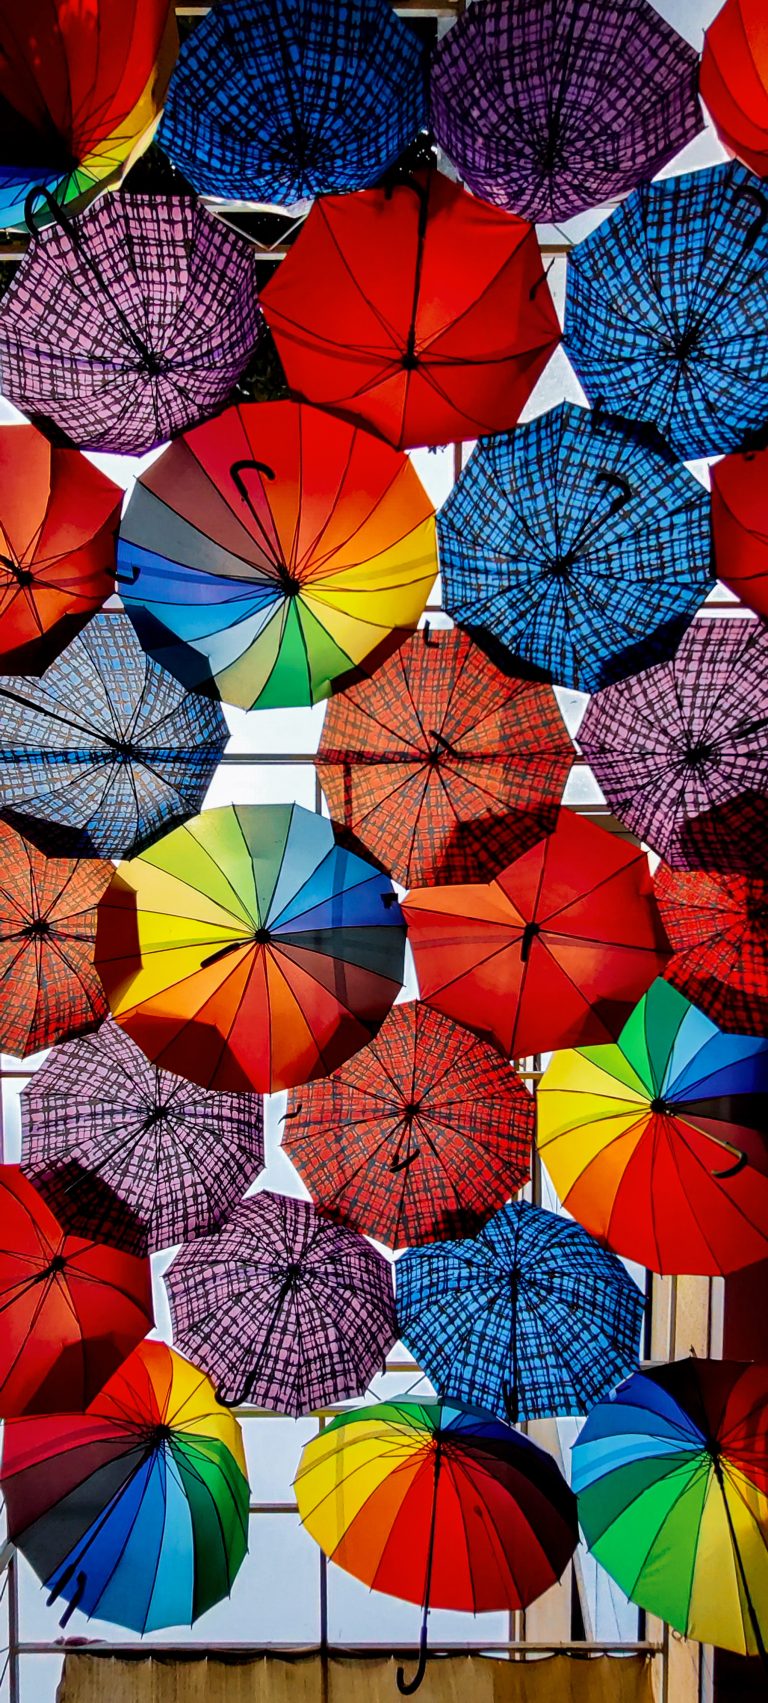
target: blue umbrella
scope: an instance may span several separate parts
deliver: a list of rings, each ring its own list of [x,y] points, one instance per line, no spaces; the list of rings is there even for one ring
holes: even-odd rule
[[[474,1238],[436,1244],[406,1252],[396,1263],[397,1313],[400,1336],[440,1395],[482,1406],[511,1421],[584,1413],[637,1366],[644,1302],[638,1288],[616,1256],[607,1252],[577,1223],[523,1201],[512,1201],[495,1214]]]
[[[682,458],[691,459],[735,450],[764,428],[768,413],[768,194],[758,180],[735,163],[648,184],[634,193],[574,251],[569,262],[564,335],[567,351],[590,401],[629,418],[653,423]]]
[[[708,494],[658,440],[605,416],[565,403],[516,431],[481,440],[437,518],[446,609],[501,665],[516,672],[533,669],[562,685],[593,691],[670,656],[713,583]]]
[[[197,190],[219,196],[288,204],[302,198],[360,188],[375,182],[414,138],[425,118],[426,98],[421,46],[413,31],[397,18],[387,0],[250,0],[220,0],[182,48],[171,83],[158,140]]]

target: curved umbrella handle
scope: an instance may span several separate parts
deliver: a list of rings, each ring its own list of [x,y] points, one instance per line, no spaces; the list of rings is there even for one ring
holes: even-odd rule
[[[742,185],[738,192],[740,197],[750,198],[758,204],[759,212],[747,231],[744,241],[743,248],[746,253],[753,247],[768,220],[768,200],[757,186]]]
[[[714,1171],[711,1172],[712,1178],[718,1180],[727,1179],[735,1176],[744,1170],[750,1163],[748,1155],[744,1152],[741,1152],[735,1162],[731,1165],[722,1170]]]
[[[426,1623],[424,1623],[421,1630],[418,1666],[412,1680],[406,1680],[403,1665],[398,1666],[396,1673],[397,1688],[401,1695],[408,1696],[416,1692],[424,1679],[427,1663],[427,1632]]]
[[[241,497],[248,503],[249,499],[246,485],[242,477],[242,471],[246,469],[258,471],[272,482],[276,476],[274,469],[264,462],[254,459],[242,459],[230,465],[230,475]]]
[[[30,190],[26,197],[24,207],[24,221],[31,237],[37,236],[41,228],[35,223],[34,214],[35,205],[39,201],[44,203],[53,222],[59,225],[76,248],[75,232],[72,225],[56,198],[47,187],[40,185]]]
[[[140,575],[140,569],[138,564],[133,563],[124,572],[117,568],[115,570],[114,576],[116,584],[135,585]]]
[[[634,494],[630,481],[623,475],[607,469],[600,469],[594,479],[616,487],[618,494],[611,505],[607,518],[611,518],[619,512],[632,498]]]

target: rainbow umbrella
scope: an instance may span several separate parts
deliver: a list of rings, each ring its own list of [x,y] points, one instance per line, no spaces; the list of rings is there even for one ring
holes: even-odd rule
[[[208,810],[119,867],[99,908],[95,959],[114,1015],[152,1061],[203,1086],[219,1090],[274,1091],[332,1071],[374,1035],[402,985],[405,943],[404,922],[390,880],[365,860],[337,845],[330,821],[294,805],[259,805]]]
[[[693,1639],[767,1659],[768,1609],[768,1366],[691,1358],[633,1375],[607,1400],[593,1409],[573,1449],[573,1480],[582,1530],[595,1557],[631,1599]]]
[[[242,1436],[238,1422],[217,1400],[208,1377],[160,1341],[142,1341],[83,1414],[21,1419],[5,1423],[0,1483],[5,1499],[9,1534],[49,1591],[51,1602],[60,1597],[67,1603],[62,1626],[76,1609],[140,1633],[190,1623],[228,1594],[247,1550],[249,1493]]]

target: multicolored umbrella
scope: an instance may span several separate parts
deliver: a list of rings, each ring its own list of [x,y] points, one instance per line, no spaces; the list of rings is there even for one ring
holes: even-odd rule
[[[487,884],[416,889],[403,901],[422,999],[430,1006],[491,1037],[507,1055],[518,1057],[583,1041],[612,1039],[638,998],[664,966],[669,950],[653,896],[647,858],[641,850],[568,810],[561,810],[556,830]]]
[[[210,1373],[221,1399],[232,1404],[247,1402],[294,1416],[363,1394],[373,1375],[383,1370],[387,1354],[397,1338],[392,1267],[365,1238],[318,1215],[312,1204],[263,1191],[241,1203],[218,1232],[180,1249],[164,1276],[170,1302],[174,1341]]]
[[[193,697],[143,653],[127,616],[99,613],[40,678],[0,676],[0,807],[3,815],[50,855],[77,854],[111,857],[135,851],[169,827],[199,810],[229,735],[220,707]]]
[[[113,195],[72,221],[59,212],[56,224],[35,236],[10,288],[0,300],[0,380],[3,394],[26,414],[55,427],[80,447],[138,455],[219,409],[242,374],[262,334],[254,253],[247,243],[210,214],[192,197]]]
[[[566,402],[512,432],[480,442],[437,517],[446,610],[507,668],[535,669],[561,684],[591,692],[671,654],[713,584],[708,500],[703,486],[658,443],[648,442],[621,424]]]
[[[316,195],[359,189],[377,180],[411,142],[427,116],[422,53],[416,34],[382,0],[273,0],[267,8],[257,0],[220,0],[183,46],[172,81],[160,132],[160,143],[196,188],[215,197],[285,204]]]
[[[396,1676],[399,1691],[408,1695],[421,1683],[426,1663],[428,1614],[431,1607],[478,1613],[527,1606],[562,1575],[578,1542],[575,1500],[552,1457],[493,1416],[449,1402],[392,1401],[340,1414],[305,1446],[294,1486],[302,1524],[332,1561],[371,1588],[423,1606],[420,1661],[416,1677],[406,1684],[401,1667]]]
[[[522,1200],[504,1205],[475,1236],[406,1252],[395,1264],[399,1335],[439,1394],[490,1410],[511,1422],[549,1416],[583,1414],[638,1364],[644,1301],[639,1289],[620,1261],[600,1247],[580,1225]]]
[[[724,1033],[666,981],[656,981],[629,1019],[617,1044],[557,1053],[546,1070],[537,1095],[537,1145],[565,1209],[606,1245],[658,1272],[722,1275],[768,1257],[768,1146],[765,1135],[768,1106],[768,1040]]]
[[[768,44],[762,0],[726,0],[705,33],[699,84],[701,95],[719,137],[729,152],[735,155],[758,176],[768,176]]]
[[[503,676],[463,633],[424,627],[368,678],[337,695],[328,706],[317,759],[318,774],[333,818],[344,825],[357,844],[385,862],[395,879],[407,884],[487,878],[553,828],[575,751],[552,692],[545,686]]]
[[[692,1358],[636,1374],[590,1415],[573,1449],[573,1483],[578,1495],[579,1520],[594,1557],[636,1602],[691,1638],[766,1659],[768,1636],[768,1499],[767,1450],[768,1370],[765,1366]]]
[[[173,0],[93,0],[87,5],[73,5],[67,0],[25,0],[23,7],[7,6],[0,21],[0,227],[24,225],[26,197],[37,188],[45,188],[59,204],[78,209],[102,189],[115,185],[149,142],[160,114],[178,43]]]
[[[74,450],[55,447],[31,425],[0,426],[0,667],[39,674],[84,625],[114,590],[115,541],[123,494],[101,471]]]
[[[564,335],[567,352],[589,400],[614,413],[655,426],[682,460],[708,456],[740,448],[748,434],[762,431],[768,411],[768,203],[749,171],[733,163],[657,181],[635,192],[569,255]]]
[[[8,824],[0,824],[0,1050],[21,1058],[98,1026],[109,1010],[94,962],[97,906],[111,880],[112,867],[103,861],[50,859]]]
[[[697,96],[697,54],[645,0],[590,0],[588,7],[576,0],[485,0],[464,12],[438,43],[431,69],[430,115],[436,138],[474,194],[534,221],[563,221],[588,208],[623,195],[655,174],[703,128]]]
[[[236,1419],[218,1404],[208,1378],[160,1341],[142,1342],[84,1414],[15,1421],[4,1428],[1,1480],[10,1536],[50,1593],[49,1603],[62,1598],[67,1605],[61,1624],[65,1625],[75,1609],[140,1633],[189,1624],[229,1594],[248,1547],[249,1489],[241,1429]]]
[[[739,618],[697,620],[684,636],[673,659],[601,691],[588,706],[578,734],[580,748],[610,806],[625,827],[648,844],[673,868],[702,864],[727,870],[733,867],[732,840],[741,838],[738,805],[743,795],[768,796],[768,719],[764,712],[768,682],[768,631],[762,622]],[[733,803],[737,818],[726,835],[706,828],[712,812],[720,810]]]
[[[150,1262],[96,1243],[92,1238],[68,1235],[32,1184],[16,1165],[0,1165],[0,1415],[5,1419],[24,1414],[83,1410],[153,1325]]]
[[[373,1042],[326,1079],[289,1096],[282,1147],[297,1169],[322,1211],[395,1248],[453,1235],[468,1235],[528,1180],[535,1105],[526,1087],[494,1048],[418,1002],[395,1005]]]
[[[714,564],[718,578],[761,617],[768,617],[768,448],[724,457],[711,468],[711,510]]]
[[[415,627],[438,571],[434,510],[409,460],[366,432],[312,408],[287,401],[236,406],[172,444],[135,484],[121,529],[118,576],[124,603],[146,650],[188,685],[247,709],[312,703],[328,695],[333,685],[399,632]]]
[[[721,1027],[742,1034],[765,1035],[768,1031],[768,876],[693,870],[671,870],[662,863],[655,872],[654,887],[660,913],[674,952],[666,968],[665,977]]]
[[[530,226],[471,197],[456,184],[434,171],[350,196],[325,197],[313,207],[299,236],[261,299],[292,389],[303,397],[368,426],[398,448],[466,439],[513,425],[560,338],[560,328],[544,275],[536,237]]]
[[[21,1096],[22,1168],[70,1232],[92,1235],[135,1254],[145,1254],[214,1231],[240,1200],[264,1164],[263,1109],[259,1095],[210,1093],[154,1067],[120,1027],[108,1019],[96,1034],[56,1050],[25,1086]]]
[[[375,1035],[402,984],[405,942],[403,918],[388,877],[337,844],[330,821],[294,805],[255,805],[209,810],[118,869],[100,907],[95,959],[114,1015],[151,1060],[207,1088],[272,1092],[330,1072]]]

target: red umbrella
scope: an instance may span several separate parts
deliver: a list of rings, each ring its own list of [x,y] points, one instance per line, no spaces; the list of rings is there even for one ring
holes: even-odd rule
[[[657,903],[674,952],[664,977],[722,1028],[741,1034],[765,1035],[768,1025],[768,876],[670,869],[662,863],[653,877]]]
[[[700,72],[700,93],[720,138],[726,148],[759,176],[768,176],[768,31],[766,27],[765,0],[726,0],[706,33]]]
[[[768,448],[760,451],[726,456],[711,469],[712,490],[711,507],[715,570],[719,579],[760,615],[768,617]]]
[[[487,884],[414,890],[403,903],[422,997],[432,1007],[493,1038],[507,1055],[518,1056],[614,1038],[635,1003],[665,965],[670,950],[653,896],[647,857],[638,847],[563,808],[556,830]]]
[[[150,1262],[78,1236],[67,1235],[37,1191],[16,1165],[0,1165],[0,1418],[25,1414],[81,1411],[153,1325]]]
[[[96,1028],[109,1009],[94,961],[97,907],[115,871],[109,860],[49,858],[9,825],[0,821],[0,1049],[20,1057]]]
[[[437,172],[421,173],[391,187],[325,197],[315,203],[298,240],[260,298],[292,388],[304,398],[363,422],[399,448],[472,438],[513,425],[561,336],[533,230],[525,221],[483,203]]]

